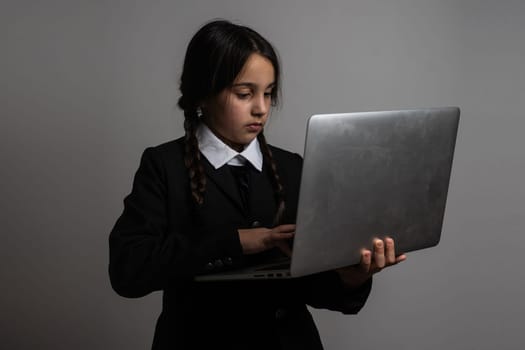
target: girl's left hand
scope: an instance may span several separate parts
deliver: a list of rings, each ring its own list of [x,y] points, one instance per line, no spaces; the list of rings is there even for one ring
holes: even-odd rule
[[[396,257],[395,250],[395,244],[393,238],[385,238],[384,241],[380,239],[375,239],[373,245],[373,255],[370,250],[364,249],[361,253],[361,260],[359,264],[342,268],[336,270],[344,284],[349,288],[358,288],[374,274],[382,270],[387,267],[397,264],[407,259],[405,254]]]

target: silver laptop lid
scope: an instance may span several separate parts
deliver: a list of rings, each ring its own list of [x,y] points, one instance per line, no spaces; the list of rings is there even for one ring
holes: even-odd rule
[[[459,119],[459,109],[455,107],[341,114],[313,115],[308,122],[297,221],[297,232],[294,241],[291,273],[294,277],[359,263],[361,248],[371,249],[373,237],[383,238],[387,235],[395,239],[397,253],[435,246],[440,238]]]

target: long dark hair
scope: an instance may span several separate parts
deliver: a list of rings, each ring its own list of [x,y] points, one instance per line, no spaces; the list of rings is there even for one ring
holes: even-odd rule
[[[244,66],[251,54],[256,53],[268,59],[273,65],[275,77],[275,85],[272,91],[272,105],[276,105],[280,97],[280,66],[276,52],[270,43],[259,34],[252,29],[223,20],[216,20],[208,23],[198,30],[189,43],[186,53],[180,83],[181,96],[178,101],[178,105],[184,112],[185,146],[185,164],[189,172],[192,196],[196,203],[202,204],[206,185],[206,179],[201,161],[201,157],[196,136],[196,131],[200,122],[198,110],[200,105],[206,100],[215,96],[231,85]],[[276,224],[284,210],[284,193],[273,156],[262,132],[258,136],[262,152],[271,169],[273,186],[275,191],[278,210],[276,216]]]

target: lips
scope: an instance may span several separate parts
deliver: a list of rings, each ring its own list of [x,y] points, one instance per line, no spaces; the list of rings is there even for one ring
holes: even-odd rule
[[[251,132],[258,132],[262,129],[263,125],[262,123],[253,123],[246,125],[246,128]]]

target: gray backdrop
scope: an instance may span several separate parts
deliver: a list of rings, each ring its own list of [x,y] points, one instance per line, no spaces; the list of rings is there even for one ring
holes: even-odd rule
[[[352,1],[277,1],[212,1],[1,1],[1,132],[1,184],[0,345],[3,349],[145,349],[150,347],[156,317],[160,309],[160,292],[134,301],[113,294],[107,277],[108,233],[120,212],[143,149],[182,135],[181,113],[175,108],[178,76],[188,38],[206,21],[219,16],[253,26],[276,45],[283,61],[284,105],[275,112],[267,133],[271,143],[302,153],[306,118],[315,113],[453,105],[461,106],[462,116],[441,245],[433,249],[410,254],[408,261],[378,275],[368,303],[357,317],[313,310],[326,349],[519,349],[525,342],[525,285],[523,268],[525,199],[524,117],[525,103],[525,3],[521,1],[386,0]]]

